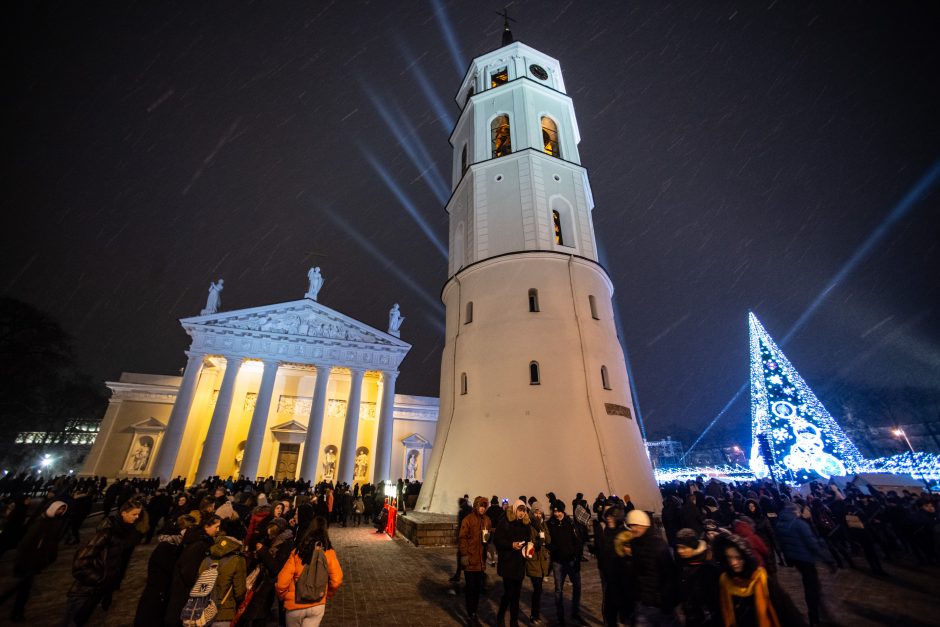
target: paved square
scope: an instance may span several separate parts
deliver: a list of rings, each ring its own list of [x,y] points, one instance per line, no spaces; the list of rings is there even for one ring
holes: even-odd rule
[[[448,581],[456,566],[453,548],[416,548],[402,538],[391,539],[369,527],[333,528],[330,533],[346,578],[341,589],[329,605],[322,626],[464,625],[463,594],[450,595],[453,586]],[[840,570],[833,575],[820,568],[826,602],[838,624],[853,627],[884,625],[926,626],[940,624],[940,567],[918,569],[908,562],[886,563],[889,579],[875,579],[861,571]],[[29,625],[58,625],[64,615],[65,593],[71,582],[70,567],[76,547],[61,545],[59,559],[37,579],[26,614]],[[132,626],[140,591],[146,578],[146,564],[154,545],[142,545],[135,550],[126,578],[109,611],[96,610],[91,624],[119,627]],[[595,561],[583,563],[582,615],[593,625],[600,625],[600,586]],[[487,624],[494,624],[501,588],[495,569],[490,570],[488,593],[481,599],[480,618]],[[805,610],[799,576],[793,568],[780,568],[780,579],[800,609]],[[556,624],[551,580],[547,581],[541,611],[548,624]],[[12,585],[12,551],[0,558],[0,591]],[[522,598],[522,616],[528,616],[531,587],[525,582]],[[0,625],[8,624],[11,601],[0,607]],[[83,531],[82,538],[86,540],[101,517],[93,517]]]

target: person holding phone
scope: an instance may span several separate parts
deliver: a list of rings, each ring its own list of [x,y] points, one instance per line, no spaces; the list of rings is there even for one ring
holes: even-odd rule
[[[528,509],[524,501],[518,500],[506,511],[507,515],[496,530],[494,539],[498,553],[497,573],[503,578],[503,593],[500,603],[497,619],[499,624],[503,624],[508,608],[511,627],[517,627],[522,584],[526,574],[526,562],[529,555],[525,552],[533,547],[529,545],[531,530]]]

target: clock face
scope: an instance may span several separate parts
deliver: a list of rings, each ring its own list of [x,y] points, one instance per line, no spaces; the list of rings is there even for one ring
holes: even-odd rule
[[[548,78],[548,74],[546,70],[541,66],[536,64],[532,64],[529,68],[531,74],[540,80],[545,80]]]

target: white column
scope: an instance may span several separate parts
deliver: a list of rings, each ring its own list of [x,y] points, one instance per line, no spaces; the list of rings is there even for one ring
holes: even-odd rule
[[[351,369],[352,376],[349,399],[348,400],[341,447],[340,451],[339,470],[337,482],[345,482],[352,485],[355,460],[355,454],[357,439],[361,400],[361,393],[364,371],[357,369]]]
[[[397,372],[383,372],[383,393],[378,428],[373,479],[373,483],[377,483],[382,480],[392,479],[390,470],[394,428],[394,408],[395,386],[398,374]]]
[[[216,474],[223,441],[231,408],[236,378],[240,369],[242,358],[233,356],[225,356],[226,365],[222,383],[219,392],[198,466],[195,481],[199,482],[208,477]]]
[[[250,425],[240,472],[250,480],[256,478],[265,429],[267,424],[274,386],[280,362],[269,360],[263,360],[263,372]]]
[[[200,353],[187,352],[188,360],[184,372],[181,384],[160,446],[157,452],[157,457],[153,465],[152,476],[160,478],[165,483],[173,479],[172,475],[179,451],[180,444],[184,433],[194,397],[199,376],[203,366],[205,355]]]
[[[316,480],[317,463],[320,450],[321,437],[324,422],[327,397],[327,388],[331,366],[325,365],[316,365],[316,377],[314,395],[312,399],[299,475],[299,479],[310,481],[312,486]]]

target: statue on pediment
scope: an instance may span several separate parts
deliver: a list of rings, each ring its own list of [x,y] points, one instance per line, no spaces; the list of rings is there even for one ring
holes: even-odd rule
[[[389,322],[388,333],[396,337],[400,337],[400,328],[405,319],[401,314],[399,304],[395,302],[389,313]]]
[[[309,287],[305,297],[316,301],[320,290],[322,288],[324,280],[319,267],[314,267],[309,269],[308,274]]]
[[[200,315],[208,315],[217,313],[221,305],[221,298],[220,294],[224,287],[224,279],[220,279],[216,282],[211,282],[210,284],[206,307],[200,311]]]

